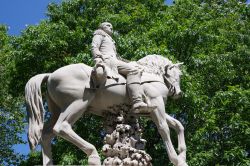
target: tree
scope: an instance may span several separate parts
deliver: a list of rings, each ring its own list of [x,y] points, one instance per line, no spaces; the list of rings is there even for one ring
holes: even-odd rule
[[[117,45],[119,54],[125,59],[136,60],[149,54],[161,54],[175,61],[182,61],[186,65],[183,69],[182,88],[184,95],[180,101],[169,100],[165,110],[184,124],[188,151],[187,162],[191,165],[249,165],[249,130],[250,126],[249,117],[249,74],[250,36],[249,32],[250,26],[250,8],[244,1],[230,0],[226,1],[222,0],[205,1],[191,0],[176,0],[173,6],[166,6],[163,0],[105,0],[101,1],[95,0],[90,1],[70,0],[58,5],[53,3],[48,6],[48,20],[42,21],[39,25],[27,27],[20,37],[12,39],[10,45],[13,49],[11,56],[11,65],[7,68],[9,74],[7,88],[8,95],[13,96],[20,101],[23,97],[23,87],[30,77],[39,73],[52,72],[56,69],[67,64],[82,62],[92,66],[90,47],[93,32],[101,22],[108,21],[112,23],[116,32],[114,37]],[[153,165],[170,165],[163,144],[157,135],[155,127],[150,121],[144,119],[140,120],[145,127],[144,136],[148,137],[147,150],[153,158]],[[53,147],[55,164],[86,164],[86,158],[81,151],[65,141],[57,138]],[[87,140],[96,145],[99,150],[103,142],[100,136],[101,130],[101,120],[92,116],[85,116],[74,126],[76,131]],[[31,154],[30,158],[38,158],[38,154]],[[31,160],[27,160],[21,164],[29,165]]]
[[[246,98],[249,96],[249,76],[245,75],[249,72],[248,62],[249,52],[249,5],[232,0],[227,2],[223,1],[196,2],[192,1],[176,1],[169,16],[172,25],[172,29],[176,27],[171,33],[169,45],[175,55],[180,61],[185,61],[187,68],[187,74],[184,80],[183,87],[185,95],[179,106],[183,112],[180,112],[180,117],[183,117],[186,130],[186,134],[189,150],[188,155],[190,165],[249,165],[249,144],[247,137],[249,130],[250,121],[245,119],[245,113],[249,113],[249,99]]]
[[[19,135],[23,132],[23,115],[20,111],[20,108],[23,107],[17,98],[9,94],[9,85],[11,76],[10,73],[10,67],[14,65],[13,63],[12,56],[13,49],[11,45],[12,38],[7,35],[7,27],[3,25],[0,25],[0,141],[0,164],[17,164],[22,159],[22,155],[16,154],[12,148],[12,146],[19,143],[23,143],[23,142]]]

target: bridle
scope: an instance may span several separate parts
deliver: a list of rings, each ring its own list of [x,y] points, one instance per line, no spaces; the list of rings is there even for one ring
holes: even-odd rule
[[[163,75],[164,81],[171,94],[170,97],[174,96],[176,93],[176,89],[174,85],[179,82],[176,80],[178,79],[174,79],[176,78],[170,76],[170,75],[166,73],[164,74]],[[170,77],[167,77],[168,76]],[[171,78],[173,79],[170,79]]]

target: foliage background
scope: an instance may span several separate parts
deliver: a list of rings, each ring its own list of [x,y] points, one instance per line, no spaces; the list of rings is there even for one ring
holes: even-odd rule
[[[101,22],[108,21],[112,23],[116,32],[114,36],[119,53],[124,59],[137,60],[149,54],[159,54],[167,57],[175,62],[180,61],[184,63],[182,82],[182,88],[184,95],[181,100],[175,101],[170,99],[166,107],[167,112],[182,122],[185,128],[185,133],[188,150],[187,157],[188,164],[193,166],[220,165],[250,165],[250,101],[249,78],[250,42],[250,7],[242,0],[176,0],[173,6],[166,6],[163,0],[73,0],[65,1],[60,4],[49,4],[47,13],[48,19],[41,22],[36,26],[28,26],[19,37],[8,36],[6,26],[0,26],[0,117],[1,124],[0,147],[0,165],[30,165],[41,164],[41,152],[33,152],[27,158],[13,152],[12,145],[22,143],[19,134],[23,132],[24,127],[27,123],[25,119],[24,87],[29,78],[39,73],[52,72],[56,69],[68,64],[82,62],[92,66],[90,47],[93,32]],[[142,119],[141,121],[144,127],[144,137],[148,140],[147,150],[153,158],[153,165],[170,165],[165,149],[155,126],[149,121]],[[78,149],[64,140],[58,138],[53,141],[54,164],[86,164],[86,156]],[[85,139],[96,145],[99,151],[102,145],[101,119],[87,114],[74,125],[74,129]],[[172,139],[177,140],[172,131]]]

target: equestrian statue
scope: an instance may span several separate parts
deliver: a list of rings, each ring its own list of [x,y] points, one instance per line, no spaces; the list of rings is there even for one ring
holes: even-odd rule
[[[98,166],[101,165],[100,157],[94,145],[81,138],[72,128],[75,122],[86,112],[94,114],[103,117],[106,112],[112,112],[118,109],[112,109],[112,107],[122,105],[131,105],[130,111],[138,116],[145,116],[151,119],[156,125],[166,147],[167,153],[170,160],[175,166],[187,166],[186,159],[186,147],[184,135],[184,129],[181,123],[176,119],[172,117],[165,112],[165,105],[168,97],[173,97],[175,100],[181,96],[180,81],[181,72],[180,67],[182,63],[173,64],[170,60],[165,57],[158,55],[148,55],[144,57],[136,62],[126,62],[118,57],[116,50],[115,43],[112,38],[113,28],[110,23],[104,21],[94,33],[91,48],[95,64],[95,66],[91,67],[82,63],[69,65],[58,69],[52,73],[44,73],[33,76],[27,83],[25,89],[25,96],[27,107],[29,121],[28,138],[29,144],[31,149],[35,149],[38,144],[42,145],[43,165],[52,165],[51,141],[55,136],[59,136],[74,144],[84,152],[88,157],[88,165]],[[47,99],[48,109],[51,114],[50,119],[45,124],[43,115],[44,111],[41,86],[44,82],[47,86]],[[178,138],[178,153],[171,142],[169,126],[177,132]]]

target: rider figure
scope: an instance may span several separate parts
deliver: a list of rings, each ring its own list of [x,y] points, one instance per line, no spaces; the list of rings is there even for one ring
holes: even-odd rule
[[[140,88],[141,84],[141,72],[133,65],[117,59],[117,53],[115,43],[111,36],[113,32],[113,28],[111,24],[107,22],[102,22],[99,27],[94,33],[94,35],[91,46],[91,49],[95,63],[97,68],[101,64],[105,63],[111,66],[111,70],[118,70],[118,73],[123,75],[126,77],[127,81],[127,85],[129,96],[132,102],[132,109],[135,110],[139,110],[148,108],[147,104],[143,102]],[[109,73],[106,74],[109,76]]]

